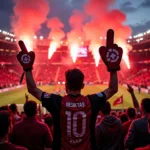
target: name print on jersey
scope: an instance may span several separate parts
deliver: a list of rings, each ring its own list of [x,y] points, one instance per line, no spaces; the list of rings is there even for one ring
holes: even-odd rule
[[[66,107],[74,107],[72,108],[81,107],[85,107],[85,103],[83,102],[74,103],[70,102],[66,102]]]

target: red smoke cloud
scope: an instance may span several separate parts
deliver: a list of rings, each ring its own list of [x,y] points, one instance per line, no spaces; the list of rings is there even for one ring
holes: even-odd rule
[[[64,38],[65,34],[62,29],[64,26],[64,24],[58,19],[60,18],[55,17],[50,19],[47,21],[47,27],[51,29],[51,31],[49,35],[49,38],[53,40],[50,42],[50,46],[48,52],[48,59],[50,59],[56,50],[56,49],[60,47],[61,43],[61,39]]]
[[[129,69],[128,51],[131,47],[126,43],[126,39],[131,35],[131,30],[129,26],[123,24],[126,20],[126,17],[124,13],[119,10],[113,9],[110,8],[111,5],[115,3],[115,0],[90,0],[85,4],[84,9],[84,13],[80,15],[82,16],[85,15],[87,20],[88,20],[84,25],[82,21],[80,28],[84,30],[83,31],[81,35],[84,35],[85,40],[90,41],[89,49],[92,53],[95,60],[96,66],[98,65],[100,58],[99,54],[98,49],[100,46],[105,44],[105,40],[106,32],[109,28],[114,29],[115,33],[115,41],[116,43],[124,48],[124,54],[123,56],[124,60],[128,63],[126,63]],[[78,26],[72,26],[74,27],[72,31],[70,32],[76,31],[75,33],[80,36],[80,30],[78,30]],[[78,21],[78,18],[74,17],[74,13],[71,18],[73,18],[73,21],[74,23]]]
[[[69,20],[69,24],[71,25],[72,30],[68,33],[67,34],[68,45],[70,49],[70,54],[74,63],[76,62],[78,51],[81,44],[83,43],[84,39],[83,25],[84,19],[85,18],[83,14],[79,11],[75,10],[73,14]]]
[[[11,22],[12,29],[14,32],[17,38],[19,38],[21,35],[21,39],[25,41],[28,47],[28,48],[32,49],[33,48],[33,44],[32,41],[33,37],[36,33],[41,27],[41,24],[45,22],[50,9],[48,0],[14,0],[14,5],[15,3],[14,10],[13,8],[14,13],[12,17],[12,24]]]

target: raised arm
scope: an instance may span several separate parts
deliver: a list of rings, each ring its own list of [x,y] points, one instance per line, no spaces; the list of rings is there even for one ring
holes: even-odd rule
[[[132,98],[132,100],[134,107],[136,110],[137,111],[139,112],[140,111],[140,107],[137,99],[134,93],[134,89],[130,86],[132,85],[127,84],[128,89],[127,89],[130,94]]]
[[[119,46],[116,44],[114,44],[114,31],[111,29],[110,28],[107,32],[107,38],[106,47],[104,46],[100,47],[99,52],[103,61],[107,67],[108,72],[110,72],[110,76],[109,85],[107,89],[105,90],[104,91],[107,100],[115,94],[118,90],[118,80],[117,71],[121,70],[120,69],[120,64],[122,57],[122,55],[123,51],[121,47],[117,47]]]
[[[27,87],[30,94],[31,94],[39,100],[41,100],[42,91],[39,89],[37,87],[33,78],[32,71],[35,58],[35,53],[32,51],[28,52],[26,47],[23,41],[19,41],[19,45],[21,49],[22,50],[18,53],[20,54],[17,54],[17,58],[19,62],[23,68],[24,72],[26,73],[26,77]]]
[[[39,100],[41,100],[41,96],[43,92],[43,91],[38,88],[37,87],[34,80],[32,73],[32,71],[27,71],[26,74],[26,80],[28,92]]]
[[[116,93],[118,92],[118,78],[116,70],[115,72],[110,72],[110,74],[109,87],[105,90],[104,91],[104,92],[106,96],[107,101],[110,97],[111,97]]]

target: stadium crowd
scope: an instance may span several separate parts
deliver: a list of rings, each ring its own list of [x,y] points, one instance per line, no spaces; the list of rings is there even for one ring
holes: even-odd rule
[[[35,80],[37,84],[58,84],[59,81],[61,84],[66,81],[64,76],[65,72],[69,67],[70,69],[74,67],[79,69],[85,74],[85,78],[84,82],[87,83],[99,83],[108,82],[109,78],[108,74],[107,73],[105,74],[106,71],[104,67],[106,66],[102,65],[101,65],[97,67],[96,68],[94,64],[88,65],[81,65],[83,64],[79,65],[68,66],[60,65],[39,65],[34,66],[39,69],[37,69],[33,73],[35,76]],[[22,73],[20,67],[19,69],[18,65],[2,65],[4,66],[0,66],[1,73],[0,76],[0,89],[8,88],[10,87],[19,85],[20,77]],[[127,76],[129,77],[133,75],[134,75],[132,78],[124,82],[138,87],[139,86],[142,88],[146,88],[150,87],[150,71],[148,68],[144,69],[144,67],[136,67],[133,69],[128,71]],[[121,81],[125,80],[119,72],[118,74],[120,82]],[[141,72],[138,74],[137,74],[139,70],[146,70],[142,72]],[[25,82],[26,81],[22,82],[25,83]],[[103,71],[98,71],[101,70]],[[90,73],[89,71],[90,69]]]
[[[124,111],[118,111],[111,110],[111,104],[107,101],[100,111],[96,121],[95,132],[96,141],[98,150],[123,150],[127,149],[132,150],[150,150],[150,99],[148,98],[143,99],[141,103],[141,107],[140,107],[136,98],[134,92],[133,88],[128,84],[128,90],[131,95],[133,103],[134,108],[129,108]],[[19,113],[16,104],[12,104],[9,106],[0,106],[0,148],[2,150],[44,150],[49,150],[52,148],[53,136],[54,135],[53,128],[53,119],[50,113],[42,114],[40,107],[37,106],[36,102],[29,100],[28,94],[25,97],[25,103],[23,107],[24,111],[25,112]]]

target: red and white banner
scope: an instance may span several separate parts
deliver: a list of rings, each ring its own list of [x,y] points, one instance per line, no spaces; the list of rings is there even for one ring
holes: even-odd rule
[[[118,98],[113,102],[113,106],[120,105],[118,104],[123,104],[123,95]]]

